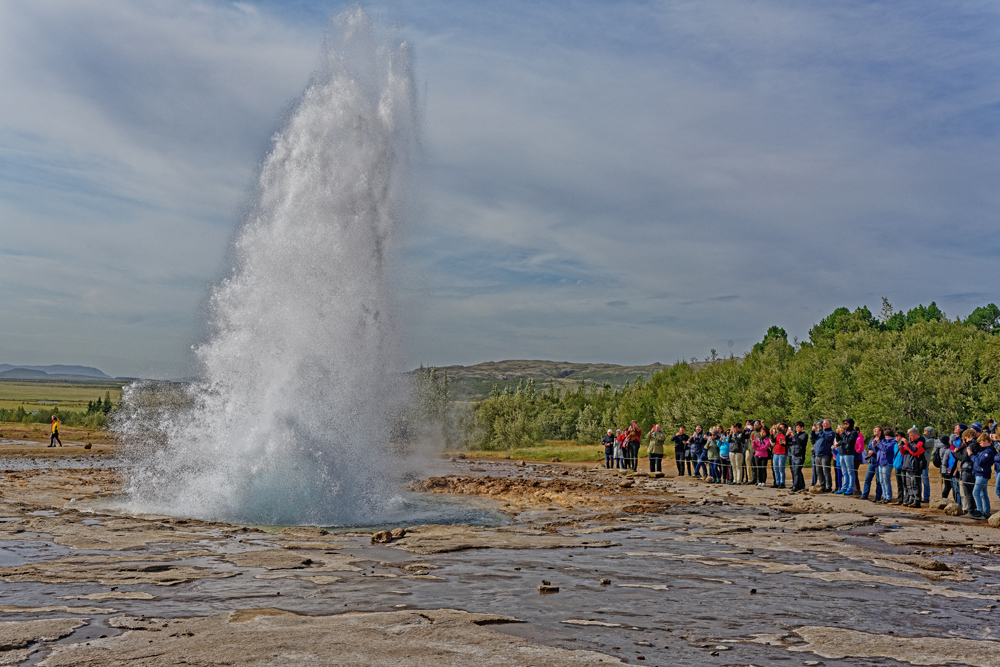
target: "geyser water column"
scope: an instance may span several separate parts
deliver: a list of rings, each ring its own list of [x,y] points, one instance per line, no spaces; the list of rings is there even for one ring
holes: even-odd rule
[[[415,107],[410,52],[406,43],[375,25],[361,8],[351,8],[336,18],[326,41],[323,62],[274,141],[260,171],[253,206],[234,243],[232,273],[214,289],[210,304],[210,338],[195,351],[202,378],[168,401],[169,393],[142,384],[128,387],[115,429],[127,446],[127,507],[132,511],[261,524],[374,524],[391,511],[398,484],[388,447],[391,422],[405,395],[387,278],[393,232],[405,204],[409,160],[415,141]]]

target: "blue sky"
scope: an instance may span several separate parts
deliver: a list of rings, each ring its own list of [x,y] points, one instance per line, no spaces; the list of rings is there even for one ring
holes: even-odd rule
[[[414,46],[422,112],[422,153],[416,168],[417,202],[399,237],[398,293],[408,361],[439,365],[521,357],[641,364],[747,350],[774,323],[803,338],[812,324],[838,306],[867,305],[877,312],[883,295],[903,309],[934,300],[952,318],[998,298],[996,271],[1000,240],[1000,7],[986,2],[399,2],[363,5],[401,30]],[[116,375],[175,377],[187,374],[190,345],[197,340],[207,288],[225,269],[227,248],[269,139],[318,60],[327,20],[344,2],[40,1],[0,3],[0,316],[0,363],[88,363]]]

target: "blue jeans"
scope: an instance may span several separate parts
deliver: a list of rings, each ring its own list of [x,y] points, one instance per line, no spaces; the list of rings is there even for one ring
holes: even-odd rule
[[[773,454],[772,467],[773,467],[775,484],[779,486],[785,485],[785,469],[787,458],[787,454]]]
[[[973,497],[978,511],[985,516],[989,516],[991,512],[987,486],[988,482],[988,478],[976,475],[973,491]]]
[[[870,493],[872,481],[875,480],[875,500],[881,499],[882,495],[882,488],[880,478],[878,474],[878,466],[873,462],[869,462],[861,496],[863,499],[867,499]]]
[[[843,484],[841,488],[844,494],[849,493],[853,494],[855,483],[854,454],[843,454],[838,456],[838,463],[843,475]]]
[[[882,499],[887,502],[892,500],[892,485],[891,480],[893,473],[893,467],[890,463],[889,465],[879,466],[878,471],[879,478],[882,490]]]
[[[694,468],[694,474],[697,475],[701,473],[707,475],[707,453],[703,451],[699,454],[697,458],[697,462]]]
[[[606,468],[612,468],[613,464],[613,453],[611,452],[607,452],[605,453],[606,461]]]
[[[930,489],[929,468],[929,464],[925,468],[922,473],[922,498],[923,502],[929,502],[931,490]]]

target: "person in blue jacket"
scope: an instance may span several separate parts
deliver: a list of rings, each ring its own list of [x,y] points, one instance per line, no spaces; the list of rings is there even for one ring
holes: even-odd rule
[[[609,429],[606,436],[601,440],[604,447],[605,458],[606,462],[606,468],[610,470],[613,466],[613,454],[615,441],[614,432]]]
[[[970,455],[972,462],[975,479],[973,491],[973,497],[975,504],[975,510],[970,514],[971,518],[984,520],[989,518],[991,511],[987,487],[993,467],[997,464],[999,454],[993,447],[988,434],[981,434],[978,439],[978,448],[968,447],[967,451]]]
[[[692,462],[693,468],[693,477],[701,479],[702,477],[701,469],[705,466],[705,453],[704,449],[706,442],[702,427],[697,425],[695,431],[688,441],[688,454]]]
[[[891,477],[892,477],[893,464],[896,448],[896,441],[892,430],[887,430],[885,436],[876,444],[875,451],[875,461],[878,467],[878,471],[881,488],[882,496],[881,500],[875,501],[881,504],[887,504],[891,502],[893,497]]]
[[[878,443],[884,438],[882,426],[875,426],[873,430],[873,436],[866,447],[864,452],[868,465],[861,496],[862,500],[868,500],[873,479],[875,483],[875,495],[874,499],[877,503],[882,497],[882,489],[881,480],[878,474],[878,466],[875,459],[877,447]]]
[[[822,428],[814,425],[811,432],[810,439],[813,444],[813,465],[816,472],[817,484],[821,486],[823,494],[831,492],[834,482],[833,473],[831,465],[833,448],[835,437],[831,421],[827,419],[822,422]]]

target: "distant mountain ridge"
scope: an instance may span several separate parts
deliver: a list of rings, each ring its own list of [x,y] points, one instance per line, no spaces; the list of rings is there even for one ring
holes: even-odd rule
[[[97,368],[74,365],[47,365],[43,366],[0,364],[0,378],[31,379],[45,379],[49,377],[79,377],[103,379],[113,379]]]
[[[551,381],[557,388],[574,388],[583,382],[601,385],[607,382],[616,388],[633,381],[640,375],[647,379],[655,372],[665,367],[660,363],[638,366],[624,366],[602,363],[580,363],[539,360],[506,360],[495,362],[491,361],[469,366],[454,365],[435,367],[439,373],[447,373],[450,383],[453,397],[459,400],[480,400],[488,395],[494,385],[501,387],[516,386],[519,381],[535,380],[536,388],[542,392]]]

